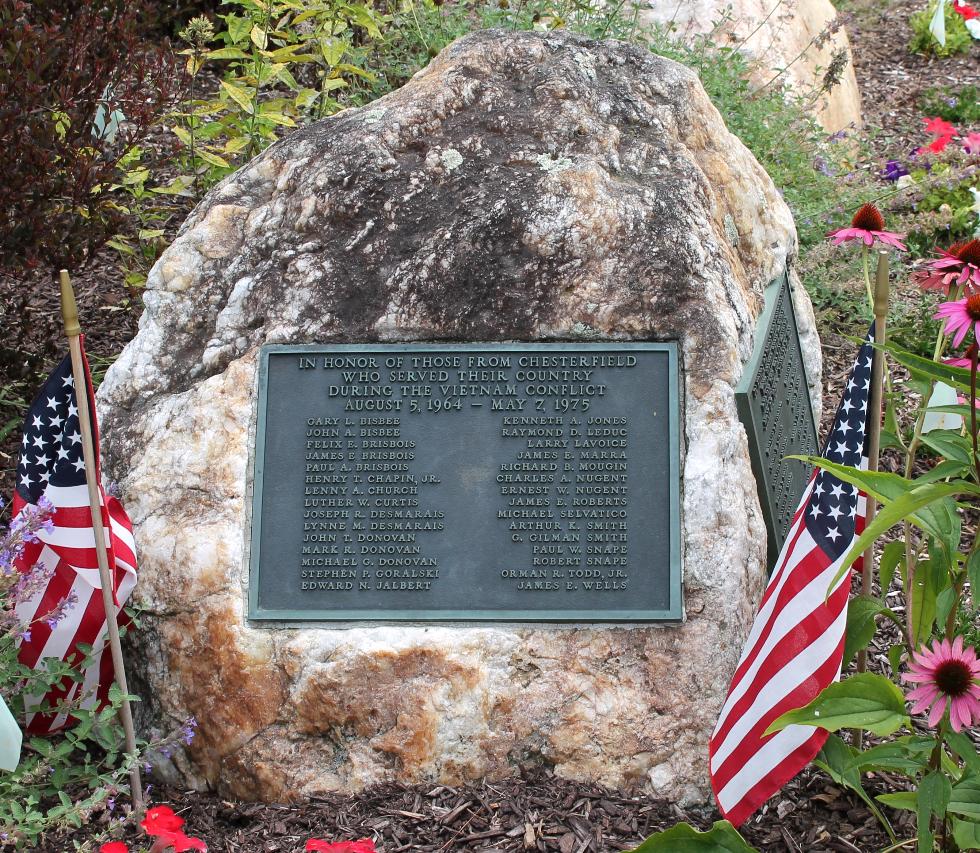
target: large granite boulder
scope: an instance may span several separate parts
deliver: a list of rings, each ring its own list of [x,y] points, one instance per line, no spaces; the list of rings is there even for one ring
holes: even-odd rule
[[[783,85],[813,101],[814,113],[821,126],[830,133],[858,128],[862,122],[861,100],[846,30],[831,0],[682,0],[648,0],[639,3],[642,20],[669,26],[680,38],[689,39],[696,35],[710,34],[720,47],[739,46],[754,62],[753,82],[758,85]],[[822,92],[825,75],[836,62],[842,65],[834,70],[839,78],[837,84]]]
[[[290,135],[211,191],[150,273],[139,333],[112,367],[99,392],[107,473],[118,481],[135,526],[141,571],[136,597],[147,610],[129,658],[146,730],[195,715],[202,727],[192,746],[160,769],[186,784],[215,787],[241,797],[281,800],[325,790],[354,790],[381,780],[457,781],[506,776],[527,763],[553,766],[560,774],[612,783],[645,782],[665,795],[690,800],[706,794],[706,743],[765,581],[765,531],[733,391],[751,351],[765,284],[792,267],[796,246],[792,216],[763,168],[727,129],[691,71],[638,48],[568,35],[487,31],[467,36],[446,49],[405,87],[363,109],[349,110]],[[259,346],[268,343],[440,340],[680,340],[683,364],[683,544],[686,621],[673,625],[278,625],[247,620],[247,548]],[[798,285],[795,293],[813,399],[819,401],[819,350],[808,300]]]

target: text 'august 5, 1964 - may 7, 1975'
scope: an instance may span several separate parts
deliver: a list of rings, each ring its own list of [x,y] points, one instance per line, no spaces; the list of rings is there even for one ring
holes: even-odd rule
[[[644,621],[680,619],[678,348],[670,342],[615,344],[448,344],[269,346],[262,351],[255,447],[249,616],[254,619],[345,621],[355,620]]]

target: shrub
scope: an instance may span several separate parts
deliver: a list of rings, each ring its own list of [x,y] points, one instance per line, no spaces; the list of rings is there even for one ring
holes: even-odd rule
[[[61,266],[74,265],[100,247],[116,228],[122,215],[106,190],[116,177],[119,158],[144,137],[174,97],[181,82],[166,48],[148,47],[139,41],[139,8],[122,0],[82,0],[78,2],[9,0],[0,7],[0,165],[0,248],[8,264]]]
[[[966,126],[980,124],[980,91],[976,86],[968,85],[957,88],[952,87],[930,88],[923,93],[920,100],[920,107],[923,115],[938,116],[948,121]]]
[[[908,46],[911,53],[943,57],[968,52],[972,45],[972,37],[965,25],[963,18],[952,9],[952,3],[945,4],[944,11],[946,42],[945,46],[940,44],[930,30],[930,26],[936,7],[935,2],[911,17],[910,22],[912,37]]]

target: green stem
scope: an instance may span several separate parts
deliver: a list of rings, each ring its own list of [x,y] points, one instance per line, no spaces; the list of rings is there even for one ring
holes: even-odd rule
[[[866,292],[868,299],[869,308],[873,316],[874,306],[874,292],[871,282],[869,264],[869,253],[868,248],[862,241],[862,262],[863,272],[866,288]]]
[[[969,351],[971,366],[970,426],[971,436],[975,471],[976,470],[978,483],[980,483],[980,451],[978,451],[978,440],[976,406],[977,398],[977,385],[978,355],[980,355],[980,348],[975,341]]]
[[[262,81],[262,72],[265,66],[265,58],[261,56],[262,50],[253,42],[252,52],[253,56],[253,69],[255,73],[255,87],[251,103],[252,111],[249,124],[249,145],[246,159],[250,159],[257,153],[259,148],[256,138],[256,126],[259,102],[259,97]],[[268,45],[268,34],[271,24],[273,0],[266,0],[266,14],[262,29],[265,34],[266,45]]]
[[[626,0],[621,0],[608,14],[601,30],[598,36],[599,40],[605,38],[613,21],[619,14],[626,2]]]
[[[912,593],[915,569],[911,539],[911,525],[908,520],[903,523],[904,532],[906,567],[906,613],[910,648],[914,648],[916,638],[913,626]],[[935,381],[930,381],[928,391],[921,401],[912,436],[907,448],[905,461],[904,478],[908,480],[911,476],[917,452],[920,445],[927,410],[935,385]],[[937,337],[932,358],[933,362],[939,362],[948,340],[941,327]],[[956,287],[950,289],[949,298],[955,301],[958,292]]]
[[[192,176],[192,189],[195,200],[199,200],[198,171],[198,165],[196,160],[195,105],[195,82],[201,54],[201,48],[195,47],[193,53],[195,72],[190,81],[189,86],[191,113],[188,117],[188,125],[190,140],[190,152]]]

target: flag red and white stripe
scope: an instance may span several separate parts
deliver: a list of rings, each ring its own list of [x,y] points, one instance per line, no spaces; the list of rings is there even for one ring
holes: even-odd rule
[[[814,727],[794,725],[768,736],[763,733],[781,715],[807,704],[840,676],[850,581],[849,571],[830,587],[865,522],[866,501],[862,493],[822,469],[813,474],[799,505],[731,683],[730,689],[709,744],[711,782],[721,813],[737,827],[813,759],[825,743],[828,732]],[[824,459],[867,469],[868,407],[873,347],[867,342],[861,348],[824,451]]]
[[[65,725],[69,715],[59,708],[69,702],[87,708],[104,706],[114,677],[112,659],[107,644],[107,625],[82,453],[80,432],[70,358],[66,357],[45,383],[27,416],[12,512],[16,515],[29,505],[36,505],[43,495],[53,506],[51,531],[39,530],[37,542],[27,544],[17,564],[22,572],[41,565],[50,575],[46,585],[32,598],[17,604],[16,613],[27,632],[19,648],[19,662],[34,669],[45,666],[45,659],[60,659],[76,667],[85,657],[80,646],[91,646],[91,658],[79,682],[67,677],[42,696],[26,697],[28,732],[45,735]],[[97,471],[103,527],[113,581],[113,596],[121,625],[127,622],[121,611],[136,582],[136,557],[131,522],[117,499],[105,494]],[[98,459],[98,440],[94,401],[86,361],[85,368],[95,450]],[[60,608],[64,615],[54,624],[45,619]],[[69,606],[59,607],[67,597]]]

